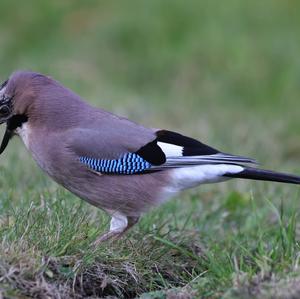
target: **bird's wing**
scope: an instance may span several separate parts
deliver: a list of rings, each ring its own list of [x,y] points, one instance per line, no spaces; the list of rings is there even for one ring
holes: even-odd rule
[[[163,130],[155,131],[137,126],[127,126],[127,128],[114,129],[109,132],[110,133],[91,129],[79,129],[73,130],[69,143],[69,147],[75,152],[79,160],[89,168],[95,171],[108,174],[137,174],[144,173],[172,168],[180,168],[198,165],[213,164],[234,164],[238,165],[251,164],[256,164],[255,160],[249,158],[223,153],[194,139],[174,132]]]
[[[78,160],[89,168],[95,171],[108,174],[121,174],[142,173],[153,165],[159,165],[165,162],[166,158],[161,148],[156,144],[155,140],[157,137],[154,130],[143,127],[123,119],[110,119],[110,122],[105,122],[91,126],[71,129],[65,133],[66,139],[62,140],[65,148],[73,153]],[[139,151],[144,154],[139,156]],[[151,156],[148,154],[151,150]]]
[[[166,162],[161,165],[153,166],[152,170],[156,169],[175,168],[185,167],[198,165],[211,164],[235,164],[239,165],[250,164],[258,164],[255,160],[250,158],[241,156],[233,155],[221,152],[216,149],[209,146],[199,141],[189,137],[173,132],[165,130],[161,130],[156,132],[157,138],[157,144],[163,151],[166,157]]]

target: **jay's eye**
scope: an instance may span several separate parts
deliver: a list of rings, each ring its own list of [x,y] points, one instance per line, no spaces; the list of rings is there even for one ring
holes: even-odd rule
[[[0,107],[0,115],[2,116],[6,116],[10,114],[10,108],[6,105],[4,105]]]

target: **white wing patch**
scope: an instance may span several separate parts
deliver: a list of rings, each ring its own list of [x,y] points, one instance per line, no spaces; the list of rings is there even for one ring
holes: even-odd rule
[[[162,150],[166,156],[167,157],[175,157],[182,156],[183,154],[183,147],[172,144],[161,142],[157,142],[157,144]]]

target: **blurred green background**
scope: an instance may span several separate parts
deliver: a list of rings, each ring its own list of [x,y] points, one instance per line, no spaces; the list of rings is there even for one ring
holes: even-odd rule
[[[224,4],[217,1],[202,1],[160,0],[144,1],[139,0],[125,1],[30,1],[2,0],[0,4],[0,79],[4,80],[16,69],[29,69],[47,74],[57,79],[95,105],[130,118],[148,126],[170,129],[190,135],[226,152],[257,157],[266,167],[292,171],[300,170],[300,124],[299,112],[300,62],[300,19],[299,15],[300,3],[296,1],[245,1],[229,0]],[[20,141],[15,139],[0,162],[10,164],[16,153],[27,162],[28,156],[23,146],[18,146]]]
[[[140,1],[32,1],[2,0],[0,4],[0,77],[3,81],[15,69],[29,69],[48,74],[59,80],[96,105],[130,117],[147,125],[177,129],[214,143],[214,145],[238,152],[241,144],[246,144],[250,155],[259,143],[262,148],[262,156],[268,156],[268,135],[279,134],[275,137],[290,143],[292,153],[300,160],[300,142],[297,135],[300,131],[300,119],[298,115],[300,70],[300,34],[299,1],[238,1],[230,0],[222,4],[218,1]],[[280,142],[276,141],[282,154],[286,151]],[[258,130],[263,133],[263,138],[258,136]]]
[[[107,1],[0,0],[0,81],[4,80],[16,69],[29,69],[52,76],[93,104],[152,127],[171,129],[192,136],[225,152],[255,157],[267,168],[300,173],[300,9],[300,2],[291,0],[242,1],[236,0],[214,1],[153,0]],[[195,272],[191,281],[197,282],[198,273],[206,273],[203,279],[208,279],[212,290],[223,288],[222,281],[234,285],[233,273],[239,273],[234,262],[226,258],[233,253],[240,257],[238,241],[247,249],[257,245],[258,236],[257,224],[262,225],[260,241],[271,242],[258,256],[279,267],[279,272],[288,273],[297,269],[299,260],[298,248],[299,232],[298,225],[291,248],[297,248],[287,258],[273,257],[273,238],[281,240],[270,228],[277,229],[268,199],[277,206],[283,202],[288,211],[287,219],[296,219],[299,213],[298,186],[236,181],[229,183],[211,186],[205,186],[184,195],[142,219],[142,223],[133,230],[147,236],[146,230],[161,222],[172,223],[177,221],[175,215],[183,222],[192,213],[192,232],[200,231],[199,237],[210,252],[216,252],[215,256],[225,256],[221,262]],[[55,205],[57,185],[40,172],[31,159],[19,139],[15,138],[0,159],[1,214],[4,218],[15,210],[30,211],[31,201],[43,202],[45,196],[47,204]],[[8,228],[3,224],[3,238],[9,240],[10,232],[16,242],[22,241],[13,226],[27,221],[25,216]],[[68,218],[70,207],[66,206],[60,217],[66,221],[65,229],[68,233]],[[264,272],[264,267],[254,264],[249,273]],[[43,255],[48,254],[47,242],[37,246]],[[253,206],[257,205],[260,218],[256,216],[248,198],[254,199]],[[67,193],[62,193],[72,207],[75,198]],[[61,237],[58,245],[64,248],[68,238]],[[208,289],[199,276],[200,282],[198,288],[202,291]],[[42,232],[46,222],[43,215],[39,224]],[[72,241],[81,230],[71,231]],[[75,238],[73,252],[79,245]],[[35,238],[40,239],[40,234],[33,234]],[[37,242],[28,241],[29,247]],[[53,249],[52,255],[60,255]],[[29,217],[36,217],[36,211]],[[188,230],[182,234],[188,237]],[[136,237],[139,243],[142,237]],[[236,235],[240,229],[241,235]]]

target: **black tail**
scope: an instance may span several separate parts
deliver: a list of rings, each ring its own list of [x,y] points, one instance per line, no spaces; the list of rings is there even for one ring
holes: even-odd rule
[[[226,174],[225,177],[238,178],[256,180],[268,181],[272,181],[286,183],[296,184],[300,184],[300,176],[293,175],[284,173],[276,172],[268,170],[246,167],[242,172],[234,174]]]

